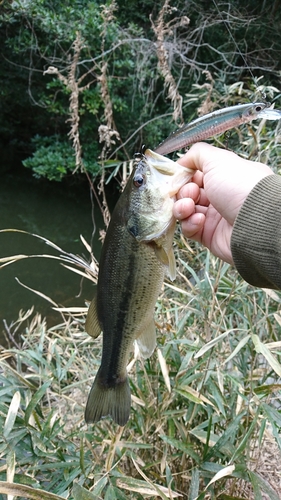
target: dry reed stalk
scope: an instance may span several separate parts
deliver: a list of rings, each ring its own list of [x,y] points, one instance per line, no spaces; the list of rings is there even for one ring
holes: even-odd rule
[[[100,75],[98,78],[101,88],[101,95],[104,106],[104,123],[100,125],[98,130],[99,136],[99,142],[103,143],[103,148],[101,154],[102,165],[106,159],[107,154],[111,147],[111,146],[116,144],[116,139],[120,141],[120,136],[116,128],[113,117],[113,107],[108,84],[107,73],[107,63],[104,57],[106,36],[108,25],[114,18],[114,12],[116,9],[116,4],[114,0],[108,6],[104,5],[102,9],[103,27],[102,36],[101,53],[103,54],[102,61],[102,65],[100,71]],[[102,211],[104,222],[107,228],[109,223],[110,217],[104,186],[105,182],[105,171],[102,167],[101,178],[98,187],[99,192],[102,196]]]
[[[77,32],[75,40],[73,44],[73,58],[69,68],[67,76],[64,76],[56,67],[50,66],[43,74],[52,74],[57,76],[58,78],[70,92],[69,105],[69,118],[65,121],[70,123],[70,130],[68,134],[72,142],[75,153],[75,161],[76,167],[73,173],[74,173],[80,168],[82,172],[85,170],[82,157],[82,148],[80,140],[79,127],[80,118],[79,113],[79,97],[81,93],[91,85],[92,81],[83,86],[81,84],[85,77],[92,73],[96,66],[93,67],[81,76],[82,77],[77,78],[77,69],[80,57],[81,51],[84,45],[80,32]]]
[[[174,122],[179,120],[183,124],[182,107],[182,97],[179,92],[177,84],[171,72],[168,61],[168,53],[165,47],[165,38],[166,34],[170,34],[174,29],[180,26],[188,25],[190,21],[188,17],[184,16],[175,19],[166,24],[165,21],[165,15],[175,9],[169,6],[169,0],[165,0],[164,4],[155,23],[152,21],[152,17],[150,16],[151,23],[157,40],[156,44],[159,69],[164,78],[165,86],[168,90],[168,99],[170,99],[174,107],[173,118]]]

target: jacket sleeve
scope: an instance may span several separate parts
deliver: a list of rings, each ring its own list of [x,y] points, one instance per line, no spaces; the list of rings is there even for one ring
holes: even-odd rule
[[[234,263],[238,271],[247,282],[254,286],[281,290],[281,176],[275,175],[270,175],[260,180],[249,194],[242,206],[235,221],[231,239],[231,249]]]

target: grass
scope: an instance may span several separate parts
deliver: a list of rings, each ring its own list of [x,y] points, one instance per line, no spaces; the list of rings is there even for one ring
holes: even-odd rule
[[[261,498],[264,493],[272,500],[280,498],[276,486],[280,480],[281,437],[280,354],[281,294],[252,288],[243,281],[232,268],[216,259],[207,252],[200,253],[195,245],[191,248],[178,236],[177,254],[180,270],[176,284],[166,283],[156,308],[156,321],[158,329],[158,349],[146,363],[132,355],[130,374],[133,401],[130,420],[124,429],[106,419],[92,426],[85,426],[83,414],[88,392],[101,359],[101,339],[92,340],[84,331],[84,311],[72,313],[54,328],[48,329],[43,319],[29,311],[10,327],[10,333],[22,331],[20,348],[1,349],[1,390],[0,417],[2,432],[0,444],[0,498],[26,498],[108,499],[179,498],[194,500],[217,498],[224,500],[237,498]],[[271,461],[276,460],[275,475],[259,470],[258,454],[266,440],[277,446]],[[187,263],[193,255],[192,269]],[[23,333],[21,325],[28,324]]]
[[[129,366],[132,403],[130,420],[124,428],[117,426],[108,418],[87,427],[84,421],[84,409],[88,394],[101,358],[101,338],[94,340],[83,331],[87,308],[61,310],[62,322],[55,327],[47,328],[45,321],[33,311],[21,312],[18,320],[6,327],[11,347],[0,349],[0,500],[17,498],[87,500],[139,500],[149,498],[196,500],[210,499],[229,500],[254,499],[280,500],[281,482],[281,363],[281,297],[280,293],[253,288],[243,281],[233,268],[223,263],[195,244],[189,244],[177,233],[175,248],[179,275],[174,283],[166,282],[157,303],[155,315],[158,333],[158,346],[152,357],[145,362],[133,354]],[[234,147],[243,157],[258,158],[268,162],[278,171],[279,144],[277,127],[260,122],[240,130]],[[71,255],[40,237],[60,255],[45,257],[59,259],[69,268],[95,282],[97,269],[94,260],[91,266],[80,257]],[[0,268],[27,256],[17,255],[0,260]],[[235,135],[229,139],[231,148]]]

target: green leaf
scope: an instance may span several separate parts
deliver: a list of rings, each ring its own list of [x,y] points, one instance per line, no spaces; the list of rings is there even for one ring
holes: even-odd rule
[[[27,499],[38,500],[65,500],[65,498],[55,494],[51,493],[48,491],[35,489],[29,486],[19,484],[0,481],[0,493],[8,495],[20,496]]]
[[[194,358],[196,359],[200,357],[205,353],[211,349],[228,335],[233,332],[238,330],[236,329],[238,328],[233,328],[224,332],[224,333],[213,339],[209,342],[204,345],[195,355]]]
[[[256,334],[252,334],[252,337],[255,348],[257,352],[262,354],[266,359],[272,368],[277,374],[280,378],[281,376],[281,366],[280,364],[275,357],[271,352],[266,346],[266,345],[261,342],[259,338]]]
[[[255,417],[246,433],[242,439],[240,443],[237,447],[230,461],[233,462],[245,449],[249,444],[249,440],[251,435],[255,430],[257,421],[258,421],[259,415],[260,414],[256,413]]]
[[[275,409],[264,403],[261,406],[271,425],[273,435],[276,441],[280,451],[281,451],[281,438],[280,434],[281,422],[281,414]]]
[[[4,425],[3,432],[3,436],[7,439],[10,433],[13,428],[17,414],[19,407],[21,398],[20,393],[18,390],[13,396]]]
[[[84,451],[84,439],[85,438],[81,437],[80,444],[80,466],[83,473],[86,477],[85,466],[85,459],[84,461],[85,456]]]
[[[245,346],[251,337],[250,333],[243,338],[240,340],[236,347],[233,351],[223,362],[223,364],[225,364],[229,362],[232,358],[236,356],[241,349]]]
[[[175,393],[176,392],[185,398],[197,404],[203,405],[204,407],[204,402],[201,400],[195,395],[190,392],[189,392],[185,390],[179,389],[175,389]]]
[[[25,424],[28,425],[30,417],[36,406],[45,394],[47,389],[51,385],[51,381],[48,381],[43,384],[35,393],[31,399],[26,409],[25,414]]]
[[[107,489],[106,492],[104,499],[105,500],[116,500],[115,489],[111,484],[109,484]]]
[[[87,490],[83,487],[78,484],[79,483],[74,483],[72,490],[72,494],[74,498],[74,500],[99,500],[100,498],[100,496],[98,496]]]
[[[197,498],[199,491],[199,484],[200,474],[198,469],[197,467],[193,469],[192,470],[191,481],[190,483],[188,500],[194,500]]]
[[[192,445],[185,444],[182,440],[178,440],[173,438],[171,438],[165,435],[160,435],[161,439],[167,444],[168,444],[177,450],[184,452],[187,456],[191,456],[198,464],[200,462],[200,458],[198,454],[194,451],[194,449]]]
[[[203,461],[205,461],[205,457],[207,456],[207,453],[209,449],[209,445],[211,432],[212,426],[212,414],[209,419],[207,431],[206,440],[204,447],[203,454]]]
[[[206,456],[206,460],[210,460],[211,459],[209,458],[216,457],[217,453],[219,453],[221,449],[227,442],[231,441],[233,442],[235,436],[238,430],[240,421],[245,414],[245,412],[244,412],[240,414],[236,416],[236,417],[221,436],[216,443],[209,451]]]
[[[7,481],[12,483],[14,480],[15,468],[16,462],[16,458],[15,451],[12,449],[10,449],[7,455],[6,461],[7,467]]]
[[[280,500],[280,496],[274,491],[267,481],[260,476],[256,473],[252,471],[248,471],[248,474],[252,484],[254,492],[255,498],[255,500],[262,500],[262,496],[261,491],[262,489],[262,492],[268,495],[270,500]]]
[[[99,496],[107,484],[108,482],[108,478],[109,477],[105,476],[98,480],[94,487],[92,491],[92,493],[99,497]]]

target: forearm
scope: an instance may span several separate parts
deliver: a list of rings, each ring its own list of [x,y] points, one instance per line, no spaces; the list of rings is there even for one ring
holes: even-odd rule
[[[231,240],[231,249],[234,262],[238,271],[246,281],[255,286],[276,289],[281,289],[281,177],[276,175],[271,175],[264,178],[255,186],[246,199],[240,210],[235,222]]]

